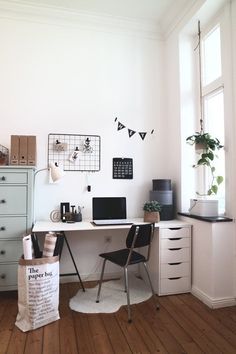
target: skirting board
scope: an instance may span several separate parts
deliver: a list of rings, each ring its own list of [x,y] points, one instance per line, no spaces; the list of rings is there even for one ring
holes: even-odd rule
[[[80,274],[82,281],[96,281],[100,279],[100,274],[102,273],[94,273],[92,274]],[[77,275],[72,275],[70,276],[61,276],[60,279],[60,283],[78,282],[79,280]],[[112,273],[108,273],[104,274],[104,280],[116,279],[120,278],[123,274],[122,272],[116,272]]]
[[[235,306],[236,304],[236,300],[234,297],[216,298],[212,298],[200,290],[194,287],[192,287],[191,293],[210,308],[214,309],[226,307]]]

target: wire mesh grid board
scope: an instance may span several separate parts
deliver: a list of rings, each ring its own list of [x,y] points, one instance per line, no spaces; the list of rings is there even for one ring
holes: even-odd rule
[[[100,160],[101,140],[100,136],[94,135],[53,134],[48,134],[48,165],[51,163],[56,163],[62,168],[66,171],[90,171],[94,172],[100,170]]]

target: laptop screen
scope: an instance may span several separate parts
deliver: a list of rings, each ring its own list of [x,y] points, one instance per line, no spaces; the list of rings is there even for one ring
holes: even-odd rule
[[[93,220],[114,219],[126,219],[126,198],[124,197],[94,197],[92,201]]]

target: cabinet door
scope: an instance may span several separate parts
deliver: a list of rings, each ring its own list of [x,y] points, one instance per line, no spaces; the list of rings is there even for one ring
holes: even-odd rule
[[[10,186],[6,185],[4,186],[0,186],[0,214],[4,215],[11,214],[18,214],[23,215],[21,214],[26,214],[27,210],[27,186]]]
[[[7,240],[1,241],[0,239],[0,262],[14,262],[19,259],[22,255],[23,252],[22,247],[22,241],[20,240]]]
[[[27,217],[25,216],[7,216],[3,217],[0,217],[0,239],[8,238],[15,238],[22,237],[25,233],[27,229]]]
[[[7,264],[3,264],[5,263],[1,264],[0,275],[0,286],[1,290],[4,290],[4,288],[9,289],[8,287],[12,287],[16,288],[17,281],[17,277],[18,271],[17,273],[18,265],[17,263]]]

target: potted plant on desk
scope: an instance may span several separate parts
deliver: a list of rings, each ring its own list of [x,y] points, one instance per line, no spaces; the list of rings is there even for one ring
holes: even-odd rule
[[[160,221],[160,217],[161,205],[158,201],[148,201],[143,204],[144,215],[144,222],[158,222]]]

